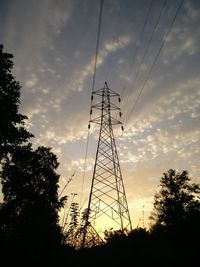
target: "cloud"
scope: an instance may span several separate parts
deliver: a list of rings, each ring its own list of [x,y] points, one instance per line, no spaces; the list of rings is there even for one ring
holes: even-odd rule
[[[129,45],[132,40],[132,39],[130,36],[126,35],[119,37],[118,41],[114,41],[114,42],[109,40],[104,43],[103,48],[99,51],[97,64],[97,68],[99,68],[103,64],[110,53],[113,53],[119,50],[124,48],[128,45]],[[74,78],[75,81],[72,86],[73,88],[77,88],[81,91],[85,82],[89,76],[92,76],[94,69],[95,55],[89,62],[85,64],[81,70],[77,74]]]
[[[33,73],[31,75],[31,79],[29,79],[25,82],[25,86],[28,88],[30,88],[35,87],[38,81],[38,80],[37,76]]]
[[[49,0],[39,1],[29,1],[21,0],[23,1],[12,2],[9,8],[9,13],[6,24],[5,28],[6,28],[5,32],[6,34],[5,39],[10,48],[12,42],[18,40],[16,55],[20,58],[21,55],[25,59],[33,55],[32,60],[40,56],[41,49],[48,49],[52,47],[53,38],[55,38],[60,32],[62,28],[67,22],[70,18],[72,10],[72,6],[70,2],[58,1]],[[23,17],[21,12],[23,9]]]
[[[125,124],[125,128],[131,128],[135,131],[142,131],[145,129],[150,128],[157,123],[174,118],[183,113],[187,114],[198,112],[199,108],[199,93],[200,95],[199,83],[200,81],[198,77],[195,79],[187,79],[187,76],[186,79],[176,85],[176,82],[171,86],[167,84],[166,86],[162,84],[162,90],[158,82],[155,87],[145,92],[145,96],[141,97],[140,102],[137,107],[129,121],[127,125]],[[128,110],[126,106],[128,116],[131,109],[131,105]],[[126,123],[126,116],[124,119],[125,123]]]
[[[197,22],[199,18],[200,11],[200,7],[196,6],[194,1],[185,1],[182,12],[180,13],[174,26],[170,32],[170,34],[167,39],[166,42],[163,53],[164,55],[164,62],[167,64],[176,60],[184,55],[184,57],[193,55],[198,53],[199,49],[199,43],[200,37],[199,39],[200,28]]]
[[[192,18],[193,21],[195,21],[199,19],[200,17],[200,6],[198,4],[198,0],[197,2],[193,1],[185,1],[185,3],[184,4],[190,18]]]

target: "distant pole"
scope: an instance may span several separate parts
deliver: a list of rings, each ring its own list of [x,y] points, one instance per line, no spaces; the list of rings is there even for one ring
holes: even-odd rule
[[[144,211],[145,205],[143,205],[142,216],[142,227],[145,228],[144,217]]]
[[[114,118],[111,113],[114,111],[118,111],[121,118],[121,109],[110,100],[117,98],[120,103],[121,99],[119,94],[109,88],[107,82],[105,82],[104,87],[93,92],[92,97],[92,101],[94,96],[101,99],[91,106],[90,114],[92,114],[94,109],[96,115],[94,119],[90,119],[88,128],[90,129],[90,123],[94,123],[100,125],[99,135],[95,160],[90,192],[84,229],[83,230],[83,234],[82,247],[90,246],[91,241],[94,241],[94,234],[98,232],[97,225],[101,223],[101,219],[106,223],[108,222],[114,226],[113,229],[125,231],[128,230],[128,231],[132,230],[131,221],[128,206],[119,160],[114,136],[113,131],[113,125],[120,124],[123,131],[122,122]]]

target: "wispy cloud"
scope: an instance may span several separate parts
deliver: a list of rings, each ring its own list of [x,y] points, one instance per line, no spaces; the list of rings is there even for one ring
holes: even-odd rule
[[[97,68],[103,65],[104,62],[109,55],[110,54],[115,52],[126,47],[128,45],[129,45],[132,40],[131,36],[126,35],[124,36],[119,37],[118,41],[114,41],[114,42],[109,40],[104,43],[103,47],[99,52],[97,64]],[[83,66],[79,73],[77,73],[76,77],[74,77],[75,82],[74,83],[72,86],[76,90],[82,90],[83,87],[85,82],[89,76],[92,76],[94,69],[94,64],[95,58],[93,57],[90,61]]]

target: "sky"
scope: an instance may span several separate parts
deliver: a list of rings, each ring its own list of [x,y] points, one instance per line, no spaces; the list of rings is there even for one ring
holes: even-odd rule
[[[121,107],[124,132],[122,133],[119,126],[114,126],[117,148],[133,227],[141,226],[142,220],[147,227],[155,193],[159,191],[159,181],[163,173],[172,168],[180,172],[187,169],[193,182],[200,182],[200,75],[200,2],[196,0],[184,0],[173,24],[174,18],[182,0],[104,0],[99,45],[95,84],[94,89],[102,88],[106,80],[109,87],[121,95]],[[14,65],[13,74],[22,86],[20,112],[29,117],[25,127],[35,135],[34,146],[42,145],[52,147],[52,151],[57,155],[60,163],[58,171],[60,175],[60,191],[66,185],[68,180],[72,177],[64,192],[72,200],[73,192],[77,194],[74,199],[83,207],[87,205],[95,156],[98,126],[91,126],[87,156],[86,147],[96,45],[100,4],[100,0],[0,0],[0,41],[4,46],[5,51],[14,54]]]

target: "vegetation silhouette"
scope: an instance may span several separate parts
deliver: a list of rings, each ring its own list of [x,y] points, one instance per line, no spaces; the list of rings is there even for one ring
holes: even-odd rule
[[[20,92],[20,84],[14,78],[11,73],[13,65],[12,59],[13,55],[3,52],[3,47],[1,44],[0,49],[0,117],[1,121],[0,128],[0,150],[1,170],[0,174],[3,197],[3,202],[0,206],[0,243],[2,255],[9,261],[20,259],[20,263],[25,262],[29,259],[29,262],[36,263],[47,259],[54,258],[53,256],[61,245],[61,241],[63,237],[61,228],[59,224],[59,219],[58,212],[64,204],[66,197],[58,198],[58,186],[59,176],[56,172],[58,165],[57,157],[52,153],[50,148],[40,147],[34,150],[31,143],[27,143],[33,135],[26,130],[24,126],[24,121],[27,117],[18,113]],[[17,258],[7,257],[14,254]]]
[[[191,183],[191,180],[188,176],[187,170],[182,172],[183,173],[178,173],[174,170],[170,169],[167,173],[164,173],[160,181],[161,191],[155,195],[154,208],[151,218],[153,222],[151,229],[153,231],[157,231],[157,229],[175,234],[187,230],[187,228],[194,229],[198,230],[200,210],[200,203],[199,198],[200,192],[200,188],[199,184]],[[195,218],[195,220],[192,219]]]
[[[19,113],[20,84],[14,78],[11,73],[13,66],[13,56],[3,51],[4,46],[0,45],[0,174],[3,197],[3,201],[0,205],[0,250],[2,263],[29,266],[35,265],[52,266],[70,265],[77,266],[133,266],[137,265],[142,266],[199,266],[199,260],[198,256],[200,235],[200,184],[192,183],[186,170],[181,173],[171,169],[164,173],[160,181],[160,190],[155,196],[150,228],[136,228],[129,232],[120,230],[112,231],[105,231],[104,242],[93,247],[77,249],[77,244],[81,242],[81,231],[84,225],[85,211],[81,215],[78,203],[73,202],[70,207],[69,215],[71,219],[67,229],[61,228],[58,213],[67,200],[66,196],[59,198],[58,193],[59,176],[56,171],[59,164],[56,157],[50,149],[42,146],[34,149],[30,141],[33,135],[26,130],[24,122],[27,117]]]
[[[20,91],[21,87],[18,81],[15,80],[11,72],[13,67],[13,55],[5,52],[3,52],[3,45],[0,44],[0,123],[0,164],[3,160],[7,159],[8,155],[12,153],[18,146],[30,139],[33,135],[26,130],[24,126],[24,121],[27,117],[19,113],[20,95]]]
[[[160,191],[155,195],[154,208],[151,218],[151,226],[149,230],[142,228],[137,228],[128,233],[121,231],[107,231],[105,234],[106,243],[99,247],[93,248],[89,250],[85,249],[79,254],[80,262],[85,262],[89,259],[96,264],[95,266],[133,266],[137,264],[140,266],[199,266],[199,260],[198,256],[199,250],[198,240],[200,239],[200,189],[199,184],[192,183],[186,171],[179,173],[171,169],[166,173],[164,173],[160,181]]]

